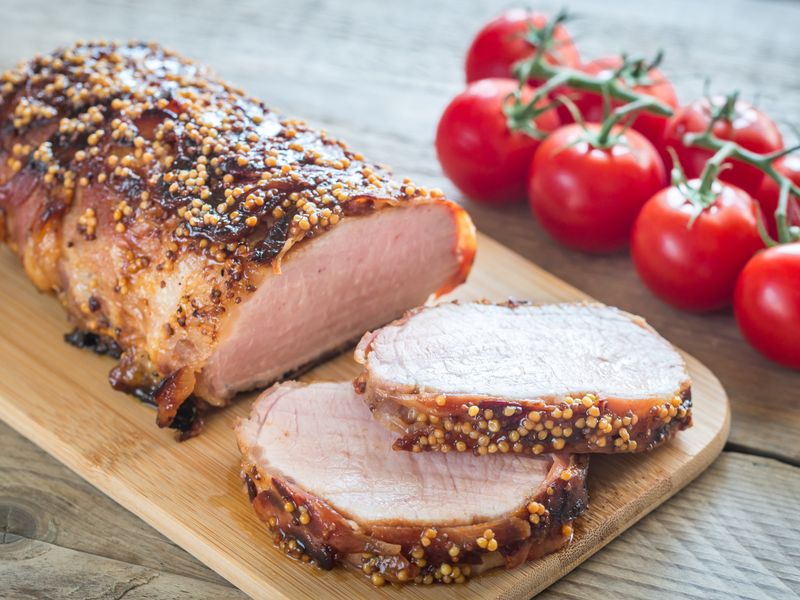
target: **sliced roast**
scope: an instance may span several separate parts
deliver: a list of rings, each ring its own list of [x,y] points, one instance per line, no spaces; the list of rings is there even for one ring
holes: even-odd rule
[[[354,384],[377,419],[398,435],[393,447],[399,450],[472,452],[477,455],[507,454],[532,455],[561,451],[585,453],[635,452],[648,451],[691,424],[691,387],[685,364],[679,353],[641,318],[601,304],[571,304],[537,305],[511,302],[498,305],[486,303],[447,303],[413,310],[397,321],[363,337],[354,356],[364,367]]]
[[[586,509],[586,461],[560,453],[527,459],[510,453],[479,460],[458,452],[420,453],[395,452],[391,449],[392,435],[376,422],[349,382],[304,384],[290,382],[270,387],[254,404],[250,418],[239,423],[237,433],[242,456],[242,473],[255,512],[267,523],[278,546],[292,556],[327,569],[339,564],[363,571],[377,586],[387,582],[460,582],[486,569],[501,566],[510,568],[557,549],[571,540],[573,520]]]
[[[421,304],[434,292],[446,291],[462,277],[458,212],[447,203],[436,202],[424,205],[396,207],[348,218],[315,241],[296,248],[283,261],[279,276],[267,270],[250,297],[232,312],[220,329],[219,342],[200,373],[197,388],[203,397],[224,401],[240,390],[252,389],[271,383],[288,373],[356,342],[365,330],[393,321],[409,307]]]
[[[207,69],[154,44],[81,43],[32,60],[0,75],[0,239],[18,253],[25,271],[38,289],[58,296],[77,331],[69,339],[121,358],[111,377],[112,385],[158,404],[158,424],[195,432],[202,407],[225,405],[236,392],[263,385],[298,370],[358,339],[366,329],[380,326],[437,293],[448,291],[465,279],[474,255],[474,230],[466,213],[437,192],[400,180],[323,131],[277,113],[219,79]]]

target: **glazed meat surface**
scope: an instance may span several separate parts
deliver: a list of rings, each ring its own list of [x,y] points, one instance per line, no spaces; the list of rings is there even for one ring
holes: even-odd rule
[[[648,450],[690,424],[690,384],[684,361],[674,348],[641,319],[614,308],[590,304],[530,305],[526,304],[448,303],[412,311],[400,320],[363,337],[354,357],[365,366],[355,385],[380,420],[401,435],[395,447],[410,450],[467,449],[479,454],[503,453],[538,454],[549,451],[602,452]]]
[[[326,568],[340,562],[393,581],[440,581],[458,567],[467,567],[465,577],[497,565],[513,566],[558,548],[570,538],[572,520],[586,508],[585,464],[564,455],[544,455],[533,459],[501,454],[482,461],[461,453],[418,453],[396,452],[391,449],[392,435],[376,422],[350,383],[317,383],[309,385],[289,382],[270,388],[254,404],[250,418],[239,423],[237,434],[243,457],[243,473],[256,511],[270,525],[285,550],[301,558],[304,554]]]
[[[466,213],[437,192],[390,179],[387,172],[331,137],[297,120],[284,118],[194,63],[154,45],[134,44],[120,46],[103,42],[82,44],[24,63],[0,77],[0,235],[19,256],[28,275],[38,289],[57,295],[78,331],[71,339],[121,357],[110,379],[115,386],[159,405],[158,424],[193,431],[198,407],[225,404],[235,392],[270,382],[342,348],[369,328],[381,325],[434,293],[449,290],[465,279],[474,253],[474,231]]]

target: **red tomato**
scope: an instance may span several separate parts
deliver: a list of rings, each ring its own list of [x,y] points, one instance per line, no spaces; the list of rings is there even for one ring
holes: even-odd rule
[[[665,170],[654,147],[638,132],[628,131],[610,148],[597,148],[589,141],[582,126],[573,124],[559,128],[542,143],[534,156],[529,177],[529,202],[534,213],[546,231],[562,243],[586,252],[605,252],[624,247],[629,239],[631,226],[643,204],[657,191],[665,186]],[[601,126],[594,124],[587,124],[590,134],[596,134]],[[619,134],[621,130],[616,126],[614,133]]]
[[[778,206],[780,191],[778,184],[771,177],[765,176],[756,197],[759,203],[769,232],[773,239],[777,239],[777,229],[774,214]],[[788,155],[773,163],[776,170],[787,177],[796,185],[800,185],[800,155]],[[800,226],[800,199],[796,196],[790,194],[787,209],[787,223]]]
[[[745,338],[757,349],[769,358],[787,367],[800,368],[800,241],[770,248],[758,253],[743,269],[736,286],[734,304],[736,319]]]
[[[717,309],[730,303],[738,274],[747,262],[763,245],[757,229],[757,214],[755,204],[747,193],[736,187],[718,183],[718,192],[714,203],[700,214],[690,228],[689,223],[695,207],[674,185],[659,192],[645,204],[634,225],[631,240],[631,251],[634,264],[642,280],[661,299],[682,309],[700,311]],[[699,180],[694,179],[688,185],[699,187]]]
[[[504,13],[487,24],[479,32],[469,48],[466,59],[466,78],[468,83],[485,78],[513,77],[512,66],[519,60],[530,57],[535,48],[524,40],[530,26],[541,28],[546,24],[547,20],[543,14],[522,9],[513,9]],[[554,47],[546,56],[548,62],[577,68],[580,63],[578,52],[564,27],[558,25],[554,32]]]
[[[540,142],[523,133],[509,131],[503,108],[508,96],[518,87],[516,81],[509,79],[487,79],[473,83],[453,100],[446,109],[439,123],[436,134],[436,151],[444,172],[465,195],[480,201],[497,204],[509,203],[524,197],[526,176],[534,153]],[[555,110],[549,110],[534,121],[542,131],[553,131],[559,124]],[[528,87],[523,93],[523,100],[532,98],[533,89]]]
[[[731,140],[749,150],[759,153],[768,153],[780,150],[783,146],[781,134],[774,123],[763,113],[751,105],[743,101],[736,101],[733,118],[719,120],[713,127],[713,134],[723,140]],[[701,133],[706,130],[711,120],[712,104],[705,98],[701,98],[678,110],[668,123],[664,134],[666,146],[674,148],[687,177],[692,178],[699,177],[707,160],[713,153],[707,150],[685,146],[682,140],[685,133]],[[755,167],[731,159],[731,168],[725,170],[720,174],[720,179],[742,188],[752,196],[757,194],[763,179],[763,173]],[[721,97],[716,97],[711,100],[715,107],[721,107],[726,100]]]
[[[670,118],[641,111],[638,115],[632,127],[643,135],[656,147],[666,164],[669,164],[663,141],[664,131]],[[651,83],[632,85],[632,91],[654,97],[674,109],[678,107],[677,95],[672,85],[658,69],[653,68],[648,71],[647,78]],[[566,90],[567,95],[573,100],[586,122],[602,122],[604,117],[604,101],[600,94],[578,90]],[[608,79],[622,64],[622,59],[618,57],[608,57],[594,60],[582,66],[581,70],[591,75]],[[571,114],[562,106],[559,113],[564,123],[573,121]],[[611,103],[612,109],[625,103],[614,99]]]

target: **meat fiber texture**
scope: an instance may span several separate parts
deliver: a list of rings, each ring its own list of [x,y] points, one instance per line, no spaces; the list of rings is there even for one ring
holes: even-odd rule
[[[639,317],[600,304],[559,304],[538,306],[513,302],[499,305],[484,303],[448,303],[412,310],[403,318],[363,337],[354,355],[364,368],[354,384],[378,420],[399,435],[393,446],[401,450],[470,452],[483,456],[508,453],[533,456],[546,452],[637,452],[651,449],[691,424],[691,383],[682,356]]]
[[[264,385],[339,350],[366,331],[399,316],[406,309],[453,288],[466,278],[474,252],[474,230],[467,214],[436,191],[390,179],[387,171],[325,133],[298,120],[281,117],[201,66],[152,44],[117,45],[100,42],[79,44],[24,63],[0,77],[0,235],[17,254],[35,287],[58,296],[77,331],[68,339],[121,358],[111,375],[112,385],[159,405],[158,424],[194,433],[202,407],[225,405],[236,392]]]
[[[546,455],[532,459],[506,453],[480,460],[461,453],[398,453],[391,449],[392,435],[375,421],[350,383],[288,383],[272,387],[254,403],[250,418],[239,423],[237,434],[243,457],[242,472],[255,510],[275,534],[276,543],[290,555],[328,569],[339,563],[360,569],[379,585],[387,581],[428,583],[462,581],[490,567],[505,566],[510,568],[559,548],[571,538],[573,521],[586,506],[585,462],[567,455]]]

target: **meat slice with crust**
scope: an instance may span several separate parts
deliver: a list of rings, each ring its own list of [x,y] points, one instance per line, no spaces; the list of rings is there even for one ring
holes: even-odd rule
[[[388,172],[334,138],[295,119],[284,118],[213,75],[209,70],[154,44],[82,43],[26,62],[0,76],[0,235],[17,254],[36,288],[59,297],[77,331],[69,340],[121,358],[111,375],[112,385],[158,404],[158,424],[196,432],[198,408],[225,405],[235,392],[263,385],[322,358],[434,294],[446,292],[466,279],[475,248],[474,228],[465,212],[438,192],[391,179]]]
[[[558,453],[534,458],[499,454],[481,461],[460,453],[405,453],[391,450],[392,435],[376,422],[349,382],[304,384],[290,382],[271,387],[254,403],[250,418],[237,424],[237,436],[242,455],[242,473],[253,507],[274,534],[276,544],[290,555],[328,569],[337,564],[359,569],[379,585],[385,582],[456,583],[498,565],[511,568],[561,547],[572,538],[572,521],[586,509],[586,461]]]
[[[398,434],[395,449],[419,451],[470,451],[477,455],[513,453],[526,456],[562,451],[584,453],[639,452],[651,449],[691,424],[690,382],[682,356],[641,318],[600,304],[560,304],[540,306],[510,302],[500,305],[485,303],[448,303],[413,310],[397,321],[363,337],[354,356],[364,367],[354,384],[378,420]]]

